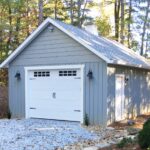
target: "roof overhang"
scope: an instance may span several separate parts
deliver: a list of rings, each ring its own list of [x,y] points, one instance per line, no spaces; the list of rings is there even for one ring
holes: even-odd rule
[[[21,45],[6,58],[6,60],[5,60],[0,64],[0,68],[5,68],[9,67],[9,65],[16,57],[17,56],[21,53],[28,44],[32,42],[31,41],[37,37],[41,31],[43,31],[49,23],[50,23],[59,29],[63,32],[65,33],[79,43],[85,47],[96,55],[102,59],[107,63],[114,63],[106,57],[102,55],[94,49],[88,45],[83,40],[78,37],[77,37],[67,30],[61,26],[54,20],[50,18],[47,18],[32,34],[28,37],[26,39]]]

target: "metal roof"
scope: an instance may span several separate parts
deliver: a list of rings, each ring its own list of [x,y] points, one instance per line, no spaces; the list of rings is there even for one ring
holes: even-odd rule
[[[78,28],[71,25],[69,25],[57,20],[55,20],[57,23],[58,24],[70,32],[88,45],[94,49],[110,61],[108,63],[121,65],[137,67],[144,68],[150,68],[150,65],[145,58],[137,54],[132,50],[127,48],[118,42],[111,40],[105,38],[100,36],[97,36],[83,29]]]
[[[128,66],[136,67],[141,68],[150,69],[150,65],[146,60],[145,58],[135,53],[134,51],[127,48],[121,44],[115,41],[107,39],[103,37],[99,36],[97,36],[91,33],[77,27],[64,23],[60,21],[49,18],[47,18],[28,38],[5,60],[0,66],[0,68],[8,67],[9,63],[18,55],[19,55],[21,51],[23,51],[26,46],[30,43],[31,43],[34,38],[36,38],[39,33],[46,28],[49,23],[50,23],[55,26],[59,29],[78,42],[94,53],[109,64],[121,65]]]

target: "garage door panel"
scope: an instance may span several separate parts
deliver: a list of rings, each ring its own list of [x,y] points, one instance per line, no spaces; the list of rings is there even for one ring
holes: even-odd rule
[[[57,105],[57,111],[56,113],[56,109],[55,107],[51,107],[49,110],[49,107],[42,107],[34,109],[31,109],[30,112],[32,113],[32,117],[41,118],[55,119],[64,120],[69,120],[80,121],[80,111],[75,108],[73,110],[72,107],[64,107],[63,111],[62,108],[60,105]],[[45,111],[46,110],[48,111]]]
[[[37,103],[33,103],[33,102],[30,103],[30,107],[33,107],[37,109],[43,108],[48,110],[49,108],[50,110],[53,109],[57,110],[58,109],[63,111],[66,110],[71,110],[73,111],[77,109],[78,110],[80,110],[80,104],[75,101],[69,101],[69,100],[65,102],[67,103],[60,101],[56,101],[58,102],[51,100],[52,101],[46,100],[45,101],[41,101]],[[69,107],[66,107],[67,106]]]
[[[30,71],[29,76],[29,117],[39,118],[56,119],[63,120],[80,121],[81,119],[81,84],[80,69],[75,70],[71,71],[68,68],[68,71],[64,70],[49,70],[45,71],[45,72],[49,72],[49,76],[47,77],[38,76],[38,72],[44,72],[44,71],[39,70]],[[70,76],[71,73],[75,76]]]

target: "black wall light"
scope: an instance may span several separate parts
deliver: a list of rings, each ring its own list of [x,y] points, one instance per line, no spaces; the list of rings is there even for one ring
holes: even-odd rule
[[[49,32],[53,32],[54,31],[54,27],[55,26],[51,25],[47,28],[51,31]]]
[[[129,75],[125,76],[125,82],[126,84],[129,80],[129,76],[127,76]]]
[[[93,79],[93,73],[90,69],[87,75],[88,78],[89,76],[89,79]]]
[[[18,81],[19,80],[21,79],[21,75],[18,71],[15,75],[15,77]]]

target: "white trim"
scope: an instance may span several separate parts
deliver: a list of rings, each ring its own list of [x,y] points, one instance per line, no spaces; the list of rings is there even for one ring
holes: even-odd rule
[[[55,26],[63,32],[65,33],[72,38],[85,47],[96,55],[102,59],[107,63],[110,64],[126,66],[134,67],[139,68],[150,69],[150,67],[145,65],[134,65],[124,62],[116,61],[118,62],[109,59],[96,50],[90,46],[88,44],[78,37],[77,37],[67,30],[61,26],[54,20],[50,18],[48,18],[31,34],[13,53],[10,56],[0,64],[0,68],[9,67],[9,63],[27,46],[25,45],[28,45],[48,24],[49,23],[53,24]],[[139,56],[138,57],[138,58],[143,60],[146,64],[146,60],[143,57]],[[114,42],[113,42],[107,39],[109,41],[113,43],[114,44],[116,43]]]
[[[111,61],[102,55],[94,49],[88,45],[83,41],[77,37],[75,36],[70,32],[66,30],[66,29],[62,27],[53,20],[51,18],[47,18],[32,34],[14,51],[6,60],[1,63],[0,68],[6,67],[7,66],[8,68],[8,64],[22,51],[25,47],[27,45],[41,32],[48,23],[51,23],[52,24],[65,33],[78,42],[84,46],[92,52],[108,63],[112,62]]]
[[[56,65],[58,66],[36,66],[28,67],[24,67],[25,73],[25,118],[29,118],[29,115],[27,109],[28,111],[29,105],[28,101],[29,97],[28,88],[27,89],[28,85],[28,72],[32,70],[47,69],[54,69],[52,70],[56,69],[54,70],[61,69],[80,69],[81,71],[81,121],[79,122],[83,123],[84,121],[84,111],[83,113],[84,109],[84,93],[83,95],[84,91],[84,66],[86,65],[58,65],[60,66]]]
[[[0,68],[2,68],[8,66],[9,63],[23,50],[27,44],[29,44],[40,32],[41,31],[42,31],[45,26],[49,23],[48,19],[46,19],[32,34],[28,37],[26,39],[14,52],[11,52],[13,53],[9,55],[11,56],[7,56],[9,57],[0,64]]]
[[[51,23],[59,29],[68,35],[82,45],[88,49],[95,54],[108,63],[112,63],[111,62],[109,59],[102,55],[97,51],[91,47],[87,44],[85,43],[87,42],[85,42],[81,39],[75,36],[70,32],[58,24],[56,23],[58,22],[56,22],[50,18],[48,18],[49,22]]]
[[[148,66],[140,65],[134,64],[136,65],[131,64],[121,61],[113,61],[113,63],[108,63],[111,65],[117,65],[121,66],[132,67],[142,69],[150,70],[150,67]]]
[[[119,121],[117,120],[116,119],[116,98],[117,100],[116,93],[116,85],[117,77],[123,77],[124,81],[123,79],[124,82],[122,83],[124,84],[123,91],[124,91],[123,94],[123,100],[125,103],[125,74],[116,74],[115,77],[115,121]],[[120,119],[122,120],[118,120],[120,121],[126,119],[124,118]],[[124,112],[125,110],[125,105],[124,107]]]

